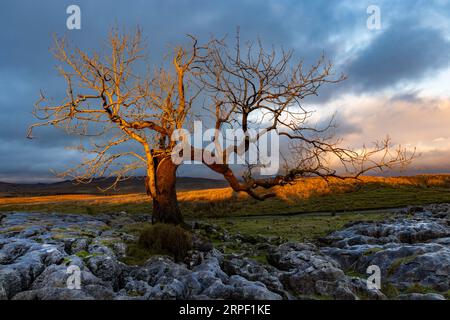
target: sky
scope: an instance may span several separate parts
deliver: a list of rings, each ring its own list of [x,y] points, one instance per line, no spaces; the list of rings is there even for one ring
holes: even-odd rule
[[[324,117],[336,111],[340,126],[339,131],[345,145],[355,147],[390,135],[394,143],[417,148],[419,156],[404,174],[429,173],[449,173],[450,167],[450,0],[314,0],[135,0],[131,1],[1,0],[0,6],[0,181],[19,182],[51,181],[55,176],[51,170],[61,171],[81,159],[81,155],[66,147],[79,142],[52,128],[40,129],[33,140],[26,139],[26,129],[34,121],[31,112],[41,89],[56,97],[64,93],[65,86],[55,69],[56,63],[49,51],[52,43],[52,34],[64,35],[75,44],[87,50],[99,48],[113,25],[129,28],[141,26],[148,41],[148,48],[151,61],[157,64],[172,46],[186,41],[186,34],[193,34],[202,42],[214,36],[234,35],[237,28],[245,39],[261,38],[263,43],[295,50],[294,57],[309,62],[315,61],[323,52],[334,62],[336,70],[345,74],[348,79],[339,85],[323,88],[317,97],[308,102],[311,108],[319,110],[319,115]],[[81,10],[81,30],[68,30],[66,26],[67,15],[66,10],[69,5],[78,5]],[[372,17],[367,8],[374,5],[380,9],[380,28],[368,28],[366,21]],[[211,175],[201,168],[181,168],[180,175]]]

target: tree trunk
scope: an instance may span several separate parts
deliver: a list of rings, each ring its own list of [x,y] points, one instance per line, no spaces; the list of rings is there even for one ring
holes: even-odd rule
[[[153,208],[152,223],[165,223],[178,225],[184,223],[178,203],[176,191],[176,174],[177,166],[172,163],[171,158],[155,159],[156,181],[156,195],[153,199]]]

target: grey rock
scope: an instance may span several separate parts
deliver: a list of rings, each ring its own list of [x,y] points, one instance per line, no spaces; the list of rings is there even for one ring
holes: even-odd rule
[[[88,251],[90,254],[97,255],[103,255],[112,257],[116,255],[115,254],[114,251],[110,248],[97,242],[98,243],[91,243],[88,247]]]
[[[70,250],[72,254],[75,254],[83,251],[87,251],[90,243],[91,241],[91,239],[87,238],[79,238],[81,239],[77,239],[72,243],[71,248],[71,250]]]
[[[20,272],[16,269],[9,267],[0,266],[0,300],[5,300],[9,299],[13,296],[21,291],[25,290],[29,283],[24,283],[21,276]]]
[[[150,300],[165,300],[186,299],[187,297],[187,293],[186,286],[182,282],[175,278],[164,277],[159,279],[158,283],[145,294],[145,299]]]
[[[42,226],[31,226],[19,233],[18,237],[25,238],[29,238],[41,235],[48,231],[47,228],[46,228]]]
[[[343,230],[334,232],[323,240],[327,242],[332,246],[341,248],[350,246],[366,244],[408,243],[406,244],[422,243],[430,240],[442,238],[450,236],[450,231],[447,224],[441,220],[425,219],[418,219],[403,218],[390,221],[375,223],[370,223],[366,222],[355,224]]]
[[[233,256],[224,261],[223,266],[223,270],[229,275],[239,275],[251,281],[258,281],[263,283],[272,291],[282,294],[284,294],[284,289],[279,279],[281,273],[276,269],[272,267],[267,265],[263,265],[252,260],[247,258],[240,258]]]
[[[124,288],[125,292],[122,294],[127,294],[142,296],[148,291],[151,289],[147,282],[140,280],[134,280],[133,278],[129,277],[125,279],[125,284]]]
[[[293,243],[286,243],[274,248],[268,253],[267,258],[268,262],[272,265],[281,270],[288,271],[308,262],[314,255],[319,256],[315,252],[317,248],[313,245],[309,244]]]
[[[0,264],[7,264],[12,263],[16,259],[27,252],[31,247],[32,246],[31,242],[25,241],[16,240],[11,242],[6,244],[1,248],[0,253]]]
[[[194,267],[192,271],[199,272],[204,272],[209,274],[216,278],[218,278],[223,282],[227,282],[229,277],[228,276],[221,268],[221,263],[223,260],[223,256],[219,253],[214,250],[212,254],[208,256],[205,259],[200,265]]]
[[[64,265],[51,265],[44,270],[35,280],[32,285],[31,289],[38,290],[36,289],[55,288],[67,288],[67,281],[70,275],[68,272],[68,268]],[[92,285],[97,285],[109,287],[111,286],[94,275],[89,271],[85,270],[81,270],[81,287]]]
[[[397,287],[401,289],[406,289],[415,283],[425,287],[429,287],[441,292],[450,290],[450,248],[446,247],[442,247],[441,249],[433,252],[429,252],[416,256],[412,256],[405,260],[404,260],[397,266],[398,262],[393,262],[390,269],[389,280],[397,285]]]
[[[362,280],[349,277],[343,272],[339,263],[319,250],[315,245],[286,243],[273,250],[268,255],[270,262],[280,269],[285,271],[279,277],[284,288],[294,293],[300,297],[322,297],[345,300],[355,300],[369,297],[377,299],[383,299],[384,295],[378,291],[370,292],[365,284]]]
[[[186,288],[186,295],[189,297],[195,296],[197,295],[204,290],[204,288],[208,286],[208,277],[213,278],[212,275],[208,274],[202,274],[202,272],[193,272],[181,278],[180,281],[183,283]]]
[[[408,218],[401,216],[384,222],[370,223],[365,222],[352,224],[343,230],[335,232],[320,241],[326,246],[320,249],[322,253],[329,256],[338,261],[342,268],[348,270],[354,270],[365,275],[368,266],[373,265],[380,267],[383,279],[400,290],[405,290],[415,285],[419,285],[441,292],[449,291],[450,285],[450,242],[449,238],[450,228],[450,205],[443,204],[417,208],[410,208],[405,211]]]
[[[26,253],[15,258],[13,264],[0,265],[0,291],[3,298],[10,298],[18,292],[28,289],[35,280],[44,270],[47,266],[53,263],[62,261],[64,255],[53,246],[34,244],[30,244]]]
[[[136,237],[123,232],[122,227],[129,223],[148,221],[149,215],[106,214],[93,216],[28,213],[4,213],[0,227],[0,299],[109,299],[129,300],[152,299],[280,299],[284,298],[387,299],[380,290],[369,290],[363,276],[357,277],[349,276],[347,270],[364,275],[369,265],[378,265],[382,272],[383,283],[389,283],[401,291],[406,290],[410,292],[414,285],[419,285],[437,292],[449,291],[450,257],[450,205],[442,204],[417,208],[409,208],[403,212],[398,211],[391,219],[381,222],[361,222],[348,224],[343,230],[335,232],[321,240],[317,245],[300,243],[279,243],[283,240],[279,238],[270,239],[258,236],[232,235],[219,226],[200,224],[193,225],[221,239],[238,243],[244,252],[267,252],[267,259],[270,265],[261,264],[242,255],[225,255],[211,247],[210,243],[201,239],[195,243],[191,258],[186,264],[176,263],[169,257],[153,257],[142,266],[127,266],[120,262],[126,251],[125,241],[134,241]],[[81,290],[71,290],[67,288],[68,266],[79,266],[81,273]],[[397,299],[442,299],[441,294],[401,294]]]
[[[142,268],[138,268],[130,271],[130,276],[137,280],[142,280],[149,284],[150,286],[154,286],[159,283],[164,279],[170,278],[179,279],[189,274],[190,272],[184,265],[176,264],[173,260],[168,257],[153,257],[148,260]]]
[[[202,295],[205,296],[209,297],[211,299],[231,299],[234,288],[232,286],[223,284],[221,280],[217,279],[209,285],[203,292]]]
[[[85,292],[81,290],[73,290],[65,288],[45,288],[43,289],[25,291],[18,294],[13,297],[13,300],[94,300],[94,298]]]
[[[85,285],[81,287],[81,289],[87,296],[91,296],[92,297],[96,300],[111,300],[115,298],[115,294],[113,290],[109,287],[102,285]]]
[[[94,275],[106,282],[110,283],[116,289],[118,288],[120,283],[124,266],[123,264],[117,261],[114,256],[101,255],[99,256],[93,256],[89,258],[88,257],[87,266]]]
[[[281,300],[282,298],[280,295],[270,291],[263,283],[257,281],[257,282],[248,281],[248,280],[238,275],[234,275],[230,277],[229,283],[233,288],[231,295],[231,299],[244,300]]]
[[[397,299],[400,300],[446,300],[442,295],[433,293],[423,294],[417,293],[414,293],[410,294],[403,294],[398,296]]]

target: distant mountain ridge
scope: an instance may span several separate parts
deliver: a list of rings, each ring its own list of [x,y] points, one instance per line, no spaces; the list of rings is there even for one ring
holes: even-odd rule
[[[106,195],[117,194],[145,193],[144,177],[134,177],[122,182],[118,186],[117,190],[109,190],[105,193],[99,189],[105,189],[113,183],[114,178],[99,178],[95,179],[89,184],[79,184],[70,180],[53,183],[30,183],[24,184],[16,183],[0,182],[0,196],[4,197],[25,196],[39,196],[65,194],[108,194]],[[190,190],[210,189],[215,188],[223,188],[228,186],[226,181],[205,178],[179,177],[177,180],[177,190],[181,191]]]

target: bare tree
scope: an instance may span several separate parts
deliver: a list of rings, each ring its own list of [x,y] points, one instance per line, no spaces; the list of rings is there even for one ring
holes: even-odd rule
[[[209,93],[213,102],[211,112],[214,116],[216,129],[221,130],[225,128],[240,129],[246,133],[252,128],[258,128],[261,132],[252,139],[248,134],[242,148],[232,146],[221,151],[221,164],[215,163],[208,166],[213,170],[223,175],[235,191],[247,193],[255,199],[264,200],[275,196],[275,193],[264,193],[257,190],[295,183],[300,177],[317,176],[326,179],[332,177],[343,179],[350,178],[354,179],[370,171],[408,165],[414,156],[415,151],[409,151],[399,146],[392,149],[390,137],[376,142],[370,147],[363,146],[359,151],[341,147],[342,140],[334,135],[336,124],[333,117],[325,126],[319,127],[311,121],[312,111],[302,105],[306,97],[317,96],[321,86],[327,84],[336,84],[346,79],[344,75],[337,76],[333,75],[333,66],[323,55],[309,68],[305,69],[303,61],[292,64],[293,51],[265,50],[260,41],[242,46],[238,33],[235,47],[231,49],[222,41],[212,40],[207,47],[206,59],[202,60],[199,67],[200,71],[198,78]],[[249,165],[241,180],[236,177],[227,162],[231,153],[241,154],[249,150],[250,143],[261,138],[261,136],[275,130],[279,136],[286,137],[289,141],[290,151],[285,159],[284,174],[263,179],[254,177],[253,170],[257,166]],[[345,174],[339,174],[337,168],[342,168]]]
[[[223,175],[235,192],[245,192],[256,199],[263,200],[275,195],[259,191],[294,182],[301,176],[314,175],[325,178],[333,176],[342,178],[330,164],[332,158],[337,159],[354,178],[372,169],[380,169],[408,163],[411,159],[406,150],[399,148],[391,151],[388,139],[369,148],[358,151],[339,147],[340,140],[332,136],[333,122],[322,129],[309,125],[310,112],[301,103],[306,97],[317,94],[321,85],[341,82],[345,77],[334,77],[331,64],[322,57],[310,68],[304,70],[303,63],[292,64],[292,52],[265,51],[259,41],[255,47],[250,44],[242,52],[239,38],[234,49],[230,49],[221,41],[213,40],[203,47],[199,47],[194,37],[190,48],[176,47],[171,63],[173,70],[160,69],[151,76],[147,73],[141,75],[145,55],[141,33],[138,29],[132,36],[122,35],[114,29],[109,36],[107,54],[94,53],[90,55],[78,48],[71,49],[63,39],[56,39],[53,51],[55,58],[61,62],[59,69],[67,84],[66,99],[55,106],[43,95],[35,106],[34,114],[40,120],[29,128],[28,135],[31,139],[34,127],[49,125],[64,128],[68,133],[91,138],[89,146],[84,143],[79,149],[89,155],[84,162],[60,175],[72,177],[80,182],[88,183],[95,177],[115,176],[115,184],[129,177],[139,168],[145,168],[147,193],[153,199],[153,221],[178,224],[183,222],[176,194],[176,172],[179,165],[173,162],[171,157],[177,142],[173,138],[174,131],[188,127],[192,108],[200,105],[200,97],[213,113],[215,129],[238,128],[247,133],[252,127],[264,128],[263,133],[275,131],[292,142],[290,155],[286,162],[284,174],[267,178],[254,177],[251,164],[241,179],[230,168],[229,159],[231,153],[247,152],[252,141],[246,136],[243,147],[217,151],[223,161],[213,162],[201,160],[212,170]],[[204,155],[204,150],[192,148],[193,154],[199,151]],[[251,138],[257,141],[261,136]]]
[[[177,166],[170,161],[170,151],[174,144],[170,138],[173,131],[182,127],[186,120],[193,101],[185,95],[188,86],[186,77],[196,57],[196,41],[189,52],[181,48],[176,48],[173,63],[175,73],[168,72],[161,68],[152,77],[140,75],[137,71],[140,62],[145,60],[143,42],[140,29],[132,36],[119,34],[117,30],[113,30],[109,38],[107,54],[94,53],[90,55],[77,48],[71,49],[63,39],[55,39],[54,57],[62,63],[58,70],[67,83],[66,99],[59,105],[48,105],[49,100],[42,96],[35,107],[34,114],[41,122],[35,124],[30,127],[28,135],[31,138],[33,127],[51,125],[64,128],[68,133],[90,137],[94,140],[89,147],[81,146],[80,150],[89,153],[88,159],[76,167],[64,172],[61,176],[70,176],[81,182],[88,183],[95,177],[116,176],[115,184],[124,179],[139,168],[144,168],[146,173],[146,187],[148,195],[153,199],[154,217],[155,221],[174,223],[180,223],[182,219],[176,196],[175,183]],[[133,145],[124,151],[123,144]]]

